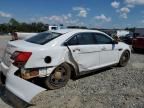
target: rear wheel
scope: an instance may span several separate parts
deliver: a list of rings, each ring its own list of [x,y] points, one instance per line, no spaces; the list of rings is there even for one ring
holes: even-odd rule
[[[57,89],[65,86],[70,78],[71,72],[71,70],[68,64],[63,64],[59,66],[50,74],[51,75],[47,77],[45,81],[45,84],[48,89]]]
[[[124,51],[120,59],[118,66],[119,66],[123,67],[127,65],[130,58],[130,54],[129,51]]]

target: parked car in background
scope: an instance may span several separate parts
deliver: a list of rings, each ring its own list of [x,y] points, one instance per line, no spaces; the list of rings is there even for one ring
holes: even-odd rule
[[[133,38],[133,34],[126,34],[128,35],[119,37],[121,41],[127,44],[131,45],[132,43]]]
[[[125,30],[118,30],[117,29],[116,34],[118,37],[123,37],[131,33],[129,32],[131,31]]]
[[[126,66],[130,58],[131,52],[130,47],[126,44],[121,42],[117,42],[108,35],[102,32],[96,30],[66,29],[60,29],[62,30],[50,31],[44,32],[36,35],[24,40],[13,41],[8,43],[4,56],[0,64],[2,71],[2,75],[6,77],[6,88],[17,96],[22,99],[26,102],[30,102],[33,97],[46,89],[39,86],[34,83],[34,78],[44,78],[44,82],[47,88],[52,89],[57,89],[65,86],[70,78],[85,74],[102,68],[109,67],[113,65]]]
[[[138,36],[134,36],[132,43],[132,46],[133,50],[137,52],[138,51],[144,51],[144,35],[142,36],[138,35],[140,36],[136,35]]]
[[[22,40],[28,38],[37,34],[39,33],[32,33],[20,32],[16,32],[17,35],[19,40]]]
[[[20,32],[14,32],[12,33],[8,33],[9,36],[11,36],[11,41],[20,40],[21,40],[25,39],[30,38],[30,37],[35,35],[39,33],[34,33]]]

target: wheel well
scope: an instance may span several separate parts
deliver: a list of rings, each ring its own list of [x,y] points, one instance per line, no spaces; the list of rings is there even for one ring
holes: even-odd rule
[[[69,63],[65,62],[65,63],[69,65],[71,72],[71,79],[74,79],[76,76],[76,71],[73,65]]]
[[[121,57],[123,53],[127,51],[129,54],[130,56],[130,51],[127,49],[123,51],[122,52],[120,56]]]
[[[130,51],[128,50],[126,50],[123,52],[128,51],[128,52],[130,56]]]
[[[119,62],[124,52],[128,51],[129,55],[130,58],[130,51],[126,49],[127,50],[124,50],[120,56],[119,60]]]
[[[70,68],[71,74],[70,78],[73,79],[77,76],[76,70],[75,69],[73,65],[67,62],[64,62],[59,65],[58,66],[62,65],[63,64],[67,64]],[[54,72],[53,70],[52,74]],[[55,69],[54,68],[54,70],[55,70]]]

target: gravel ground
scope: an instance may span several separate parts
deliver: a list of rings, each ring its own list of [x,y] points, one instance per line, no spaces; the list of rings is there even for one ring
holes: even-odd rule
[[[35,97],[32,101],[32,103],[37,105],[30,107],[31,108],[144,108],[144,53],[138,54],[133,53],[135,54],[132,54],[131,59],[128,65],[125,67],[120,68],[116,67],[109,68],[89,75],[84,76],[76,80],[70,80],[66,86],[60,89],[51,91],[47,91],[43,92]],[[2,48],[3,49],[8,38],[2,39],[0,37],[0,48]],[[7,108],[11,108],[7,105],[6,105],[0,98],[0,107]],[[0,56],[3,52],[3,50],[0,50]]]

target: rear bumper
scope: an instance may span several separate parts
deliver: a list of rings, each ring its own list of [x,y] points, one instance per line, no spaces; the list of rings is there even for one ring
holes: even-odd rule
[[[2,73],[6,76],[5,87],[16,96],[23,100],[24,101],[28,103],[30,103],[33,97],[40,93],[41,92],[47,90],[45,89],[40,87],[21,78],[13,74],[18,70],[18,68],[12,65],[9,68],[7,67],[2,63],[0,65]]]
[[[1,98],[8,104],[9,104],[15,108],[28,108],[26,107],[30,106],[32,105],[28,103],[18,97],[10,91],[3,85],[0,85],[1,90],[0,91],[2,93]]]

